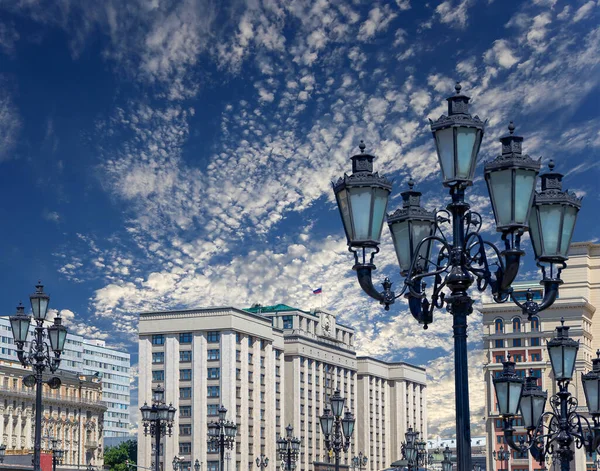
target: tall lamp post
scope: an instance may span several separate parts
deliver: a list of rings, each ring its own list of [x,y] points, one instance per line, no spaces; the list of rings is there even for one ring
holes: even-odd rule
[[[285,463],[285,471],[292,471],[295,467],[295,463],[298,457],[301,442],[300,438],[293,437],[293,428],[290,423],[286,428],[286,437],[280,437],[277,441],[277,448],[280,460]]]
[[[262,471],[267,467],[270,459],[263,454],[261,454],[259,458],[258,456],[256,459],[256,463],[260,470]]]
[[[452,454],[451,451],[448,446],[446,446],[443,452],[442,471],[452,471],[453,467],[451,459]]]
[[[6,450],[6,445],[4,444],[0,444],[0,463],[3,463],[4,461]]]
[[[58,439],[54,438],[52,440],[51,438],[52,446],[51,450],[52,454],[52,463],[53,471],[57,471],[56,470],[57,465],[61,463],[64,454],[64,450],[60,449],[58,446]]]
[[[569,337],[569,327],[564,325],[564,319],[561,319],[561,326],[556,328],[556,336],[546,343],[554,378],[558,386],[558,392],[550,398],[551,411],[545,411],[547,393],[541,390],[536,377],[530,376],[524,380],[515,372],[515,363],[509,358],[503,362],[503,371],[494,381],[499,413],[503,419],[504,436],[508,445],[513,449],[522,453],[530,452],[534,459],[543,465],[547,457],[552,456],[553,460],[558,459],[561,464],[561,471],[568,471],[574,456],[573,447],[582,448],[591,456],[600,444],[600,349],[593,361],[593,370],[581,377],[589,413],[592,418],[592,425],[585,416],[577,412],[578,402],[568,389],[573,377],[579,342]],[[523,424],[527,431],[526,439],[520,438],[517,444],[514,436],[513,419],[518,413],[522,416]]]
[[[155,471],[160,471],[160,459],[161,437],[167,435],[171,436],[176,410],[171,404],[167,406],[164,400],[165,392],[161,385],[156,386],[158,387],[152,389],[153,395],[153,401],[152,406],[148,406],[146,402],[140,409],[142,416],[144,431],[144,436],[150,436],[155,438],[155,448],[154,467]]]
[[[222,404],[218,410],[218,414],[219,418],[218,422],[213,421],[208,424],[208,443],[213,446],[218,448],[220,459],[220,471],[224,471],[224,457],[225,449],[232,449],[235,442],[235,438],[237,434],[237,423],[227,420],[226,419],[227,410]]]
[[[355,470],[358,469],[358,471],[362,471],[363,468],[366,467],[368,460],[367,456],[363,455],[362,451],[356,456],[354,456],[352,461]]]
[[[34,337],[30,344],[27,353],[24,349],[31,323],[31,317],[25,314],[23,305],[19,304],[16,314],[10,318],[12,332],[17,349],[17,355],[20,362],[24,367],[32,367],[34,374],[24,378],[24,382],[34,383],[36,388],[35,421],[33,467],[34,471],[40,471],[42,419],[42,402],[43,374],[46,369],[53,373],[58,369],[68,330],[62,324],[62,319],[59,314],[54,318],[54,323],[48,327],[43,327],[46,319],[50,297],[43,290],[43,285],[37,283],[36,291],[30,298],[35,326]],[[53,390],[61,386],[60,378],[53,378],[48,383]]]
[[[510,451],[504,449],[504,446],[501,446],[498,452],[494,451],[492,453],[494,460],[499,461],[501,462],[502,470],[507,471],[508,471],[508,463],[510,456]],[[503,462],[507,462],[505,467]]]
[[[467,351],[467,317],[473,310],[469,288],[474,284],[479,291],[484,291],[489,287],[495,301],[501,303],[511,299],[530,317],[552,305],[557,296],[561,272],[566,266],[567,254],[581,200],[571,193],[562,190],[562,175],[554,172],[554,163],[550,164],[550,172],[541,176],[541,192],[535,192],[540,163],[522,153],[523,138],[514,134],[514,124],[510,123],[509,134],[501,138],[502,154],[485,165],[484,173],[495,218],[497,231],[502,233],[503,248],[499,248],[482,238],[479,233],[483,223],[481,215],[471,209],[464,192],[472,185],[485,123],[469,113],[469,98],[461,93],[461,86],[457,83],[455,95],[448,98],[448,115],[443,115],[431,125],[443,179],[443,186],[449,189],[450,201],[445,210],[434,212],[426,211],[420,204],[421,192],[415,191],[412,179],[408,182],[408,190],[402,193],[403,206],[386,217],[405,284],[398,295],[392,291],[392,283],[387,277],[383,282],[383,291],[378,291],[373,284],[374,259],[379,250],[381,233],[392,185],[390,181],[373,170],[374,156],[366,153],[364,142],[359,146],[361,153],[352,157],[352,174],[339,179],[333,186],[349,247],[355,258],[354,268],[362,290],[387,308],[401,295],[406,296],[412,316],[426,328],[432,322],[434,310],[445,308],[453,317],[457,450],[458,471],[472,471],[471,457]],[[526,230],[530,232],[537,264],[541,267],[544,298],[539,305],[530,298],[524,304],[513,298],[511,285],[517,274],[522,256],[521,239]],[[434,244],[438,254],[431,254]]]
[[[325,439],[325,449],[329,452],[333,452],[335,459],[335,471],[339,471],[340,461],[340,456],[342,451],[347,452],[350,446],[350,440],[354,430],[355,419],[352,413],[348,410],[344,411],[344,407],[346,399],[340,395],[340,391],[336,389],[333,395],[329,399],[331,409],[326,406],[323,414],[320,418],[320,423]]]
[[[199,459],[196,459],[194,465],[194,471],[200,471],[201,467],[201,462],[200,464]]]

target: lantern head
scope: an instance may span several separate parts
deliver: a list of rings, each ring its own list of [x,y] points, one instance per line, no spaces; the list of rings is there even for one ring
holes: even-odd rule
[[[571,381],[572,378],[579,346],[579,342],[569,337],[569,326],[564,326],[564,318],[561,318],[561,326],[556,328],[556,336],[547,342],[547,348],[550,358],[553,373],[556,381]]]
[[[519,230],[523,231],[528,229],[530,212],[535,191],[537,177],[541,163],[522,153],[522,147],[523,137],[513,135],[515,127],[512,120],[508,127],[510,134],[499,139],[502,144],[502,154],[495,159],[486,163],[484,173],[496,222],[496,228],[498,232],[509,233]]]
[[[430,120],[430,125],[434,138],[438,157],[443,177],[443,184],[447,187],[461,186],[465,187],[472,185],[476,162],[484,130],[485,123],[480,120],[478,116],[470,116],[468,106],[470,98],[461,94],[461,87],[458,82],[455,87],[456,94],[448,98],[448,115],[443,115],[435,122]]]
[[[153,395],[153,402],[156,403],[164,403],[164,390],[162,386],[161,385],[157,385],[156,387],[152,389]]]
[[[524,427],[529,430],[534,430],[538,425],[541,417],[544,411],[545,405],[547,398],[547,392],[541,390],[541,388],[538,384],[538,379],[533,376],[533,371],[530,371],[530,375],[526,378],[524,387],[522,392],[520,404],[520,410],[523,421]]]
[[[568,252],[578,213],[581,207],[581,199],[571,192],[562,190],[562,181],[563,175],[554,171],[555,163],[551,160],[549,164],[549,172],[541,175],[541,191],[535,193],[533,204],[530,216],[529,227],[532,243],[537,262],[560,263],[568,260]]]
[[[414,182],[411,178],[408,183],[409,190],[402,193],[403,206],[388,216],[387,220],[392,237],[396,253],[402,274],[406,276],[415,257],[417,257],[415,268],[417,272],[426,272],[430,256],[432,241],[426,241],[416,254],[418,244],[426,237],[435,235],[435,212],[430,212],[421,207],[420,200],[422,193],[413,190]]]
[[[51,347],[55,354],[59,355],[63,352],[66,339],[67,335],[67,331],[66,327],[62,325],[62,318],[58,314],[54,320],[54,324],[48,328],[48,335]]]
[[[600,416],[600,349],[597,352],[597,358],[592,360],[593,367],[591,372],[582,375],[582,382],[589,412],[592,416],[596,417]]]
[[[361,141],[359,148],[362,153],[352,156],[352,174],[339,179],[336,183],[332,183],[345,231],[348,245],[355,248],[375,247],[379,246],[383,222],[385,217],[388,199],[392,185],[386,178],[373,171],[373,161],[375,156],[365,153],[365,144]]]
[[[500,415],[504,417],[512,417],[516,415],[518,411],[523,387],[523,379],[516,374],[515,367],[515,362],[511,361],[509,353],[507,361],[503,361],[503,370],[500,375],[494,378],[493,381]]]
[[[320,422],[323,434],[327,437],[331,434],[333,427],[334,417],[330,410],[327,406],[324,410],[324,414],[320,416]]]
[[[43,286],[39,281],[36,287],[36,292],[30,296],[30,300],[33,312],[33,316],[36,321],[44,321],[47,315],[48,308],[49,302],[49,296],[43,292]]]
[[[355,423],[355,419],[352,413],[347,409],[342,420],[342,431],[347,440],[352,436],[354,429]]]
[[[20,302],[17,307],[17,311],[15,315],[10,317],[10,321],[13,337],[18,349],[22,349],[23,344],[26,342],[31,321],[31,317],[25,314],[23,305]]]

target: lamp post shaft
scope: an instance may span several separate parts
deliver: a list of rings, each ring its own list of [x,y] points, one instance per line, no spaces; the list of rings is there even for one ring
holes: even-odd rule
[[[340,453],[341,452],[337,451],[335,453],[335,471],[339,471],[340,463]]]
[[[287,454],[287,460],[286,467],[286,471],[290,471],[292,470],[291,465],[292,467],[292,453],[291,449],[288,449]]]
[[[43,331],[41,326],[36,326],[35,331],[36,343],[35,362],[33,366],[35,370],[36,386],[35,426],[33,467],[35,471],[41,471],[41,443],[42,401],[43,377],[44,363],[39,361],[40,353],[43,358],[44,352],[39,350],[43,348]]]
[[[155,424],[155,471],[160,471],[160,456],[161,430],[161,421],[156,419]]]
[[[219,448],[220,458],[220,471],[224,471],[224,458],[225,446],[224,439],[223,435],[221,435],[219,444],[220,450]]]

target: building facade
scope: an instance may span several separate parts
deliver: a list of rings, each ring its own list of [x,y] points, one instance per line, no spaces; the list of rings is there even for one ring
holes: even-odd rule
[[[230,455],[230,471],[250,471],[256,466],[255,459],[264,453],[278,470],[279,461],[276,455],[276,439],[283,434],[286,424],[294,426],[294,435],[302,439],[297,470],[314,470],[328,460],[321,431],[319,419],[327,399],[337,388],[346,399],[346,406],[358,417],[368,402],[370,432],[364,434],[358,420],[350,451],[342,456],[342,463],[348,468],[352,457],[360,451],[367,455],[372,448],[375,457],[366,467],[371,470],[381,469],[399,457],[400,447],[396,447],[395,432],[406,429],[406,424],[426,427],[425,371],[401,363],[389,364],[376,360],[356,357],[353,328],[339,324],[332,313],[321,311],[305,311],[280,304],[275,306],[255,306],[244,310],[228,307],[140,314],[139,331],[140,370],[139,383],[140,405],[150,401],[152,387],[162,384],[166,391],[166,399],[178,409],[173,435],[164,439],[161,466],[169,465],[175,455],[181,456],[187,469],[197,458],[210,471],[218,470],[218,450],[206,448],[208,422],[216,420],[218,404],[223,404],[228,410],[228,419],[238,422],[236,444]],[[138,464],[150,467],[152,442],[140,429],[138,437]],[[383,419],[386,409],[392,412],[396,391],[406,400],[392,417],[400,417],[401,425],[394,423],[388,430]],[[401,414],[405,409],[411,414],[408,419]],[[365,365],[361,376],[359,362]],[[363,392],[358,388],[364,383]]]
[[[100,380],[103,391],[103,399],[106,403],[107,408],[104,418],[104,437],[120,437],[125,438],[130,436],[130,354],[107,346],[103,340],[87,339],[81,336],[68,333],[61,361],[60,370],[71,372],[77,375],[96,375]],[[1,317],[0,322],[0,364],[17,365],[19,364],[8,317]],[[30,329],[30,339],[33,334],[33,325]]]
[[[569,329],[569,336],[580,342],[574,377],[570,390],[580,403],[579,412],[586,413],[585,398],[581,382],[581,374],[591,370],[595,352],[600,346],[600,321],[594,319],[596,307],[600,305],[600,244],[586,243],[573,243],[570,248],[570,257],[567,268],[562,273],[563,284],[560,288],[559,296],[554,305],[530,320],[522,316],[520,309],[510,302],[503,304],[483,304],[482,309],[484,334],[483,338],[486,362],[484,370],[486,402],[485,413],[488,449],[488,469],[500,471],[526,471],[541,471],[542,467],[528,455],[512,451],[509,463],[493,460],[493,451],[498,452],[501,446],[508,448],[503,439],[502,422],[498,414],[492,379],[502,370],[502,362],[509,352],[516,364],[518,374],[525,376],[532,370],[543,390],[548,390],[548,398],[557,392],[557,387],[552,378],[552,371],[545,343],[555,336],[555,330],[563,317]],[[537,300],[543,297],[543,289],[538,283],[522,283],[514,286],[516,296],[525,300],[525,294],[530,288]],[[587,457],[583,451],[575,449],[575,463],[571,469],[585,471],[595,466],[592,457]],[[524,435],[526,431],[516,418],[516,435]]]
[[[102,400],[102,385],[98,376],[81,375],[59,370],[55,374],[44,376],[45,381],[51,377],[58,377],[62,383],[58,389],[51,389],[46,383],[43,388],[42,451],[48,453],[51,446],[49,438],[57,438],[64,452],[63,465],[84,467],[89,464],[102,467],[103,463],[103,454],[102,439],[104,415],[107,409],[106,405]],[[35,411],[35,388],[28,388],[23,383],[23,378],[32,372],[14,364],[5,363],[0,364],[0,436],[6,447],[6,462],[10,464],[12,455],[33,455]]]

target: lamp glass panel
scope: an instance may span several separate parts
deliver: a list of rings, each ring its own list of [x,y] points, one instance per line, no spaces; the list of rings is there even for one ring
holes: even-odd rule
[[[507,415],[507,407],[508,401],[507,397],[508,393],[508,384],[504,381],[499,382],[494,382],[494,386],[500,415]]]
[[[389,192],[386,190],[379,188],[374,189],[373,214],[371,231],[371,235],[370,239],[379,241],[381,237],[381,233],[386,212]]]
[[[474,149],[477,133],[477,129],[473,128],[459,127],[457,129],[457,165],[456,177],[463,179],[471,179],[471,171],[477,156],[474,156]]]
[[[541,234],[538,219],[539,212],[537,206],[533,206],[531,210],[529,221],[529,232],[535,255],[536,259],[542,254]]]
[[[58,335],[59,333],[57,329],[50,327],[48,330],[48,335],[50,343],[51,349],[56,352],[58,345]]]
[[[58,343],[58,351],[62,352],[63,351],[67,336],[67,330],[65,329],[61,329],[59,330]]]
[[[342,218],[342,220],[346,234],[349,239],[354,239],[354,237],[350,215],[350,210],[347,197],[347,190],[343,189],[336,194],[338,205]]]
[[[526,394],[522,396],[520,404],[520,410],[523,421],[525,428],[531,427],[533,423],[533,406],[532,402],[533,398],[531,395]]]
[[[577,215],[577,208],[570,206],[566,206],[564,211],[563,226],[561,240],[560,253],[566,257],[568,252],[569,247],[574,229],[575,224]]]
[[[585,393],[587,404],[590,414],[596,414],[600,413],[599,392],[599,379],[594,378],[588,379],[583,378],[582,381]]]
[[[322,431],[324,435],[328,435],[332,433],[331,432],[333,425],[333,417],[331,414],[327,414],[320,417],[320,420]]]
[[[562,378],[564,374],[563,362],[562,357],[562,346],[558,346],[548,347],[548,352],[550,357],[552,369],[555,378]]]
[[[522,391],[523,387],[523,382],[509,382],[509,387],[508,391],[509,397],[509,402],[508,406],[510,414],[515,415],[517,414]]]
[[[554,204],[550,205],[543,205],[539,206],[541,227],[544,243],[544,254],[550,256],[558,254],[558,241],[562,211],[562,206]]]
[[[431,234],[432,223],[428,221],[412,221],[413,244],[412,251],[414,253],[420,241]],[[426,242],[428,243],[424,243],[416,256],[418,257],[422,257],[426,260],[418,260],[418,266],[423,269],[427,268],[431,245],[431,241]]]
[[[532,419],[533,417],[533,422],[532,426],[537,426],[541,417],[544,412],[546,400],[546,397],[542,396],[534,396],[532,402],[533,410]]]
[[[350,200],[352,213],[352,217],[354,224],[354,235],[357,240],[368,240],[370,235],[369,227],[371,210],[372,194],[370,187],[353,187],[348,189],[350,196]]]
[[[345,437],[348,438],[352,436],[354,428],[355,420],[355,419],[351,417],[347,417],[342,420],[342,430]]]
[[[158,418],[161,420],[167,420],[168,416],[168,411],[169,413],[168,407],[159,407],[158,410]]]
[[[512,196],[512,169],[507,169],[498,171],[490,172],[489,176],[492,193],[492,202],[496,217],[497,225],[502,226],[508,225],[511,221],[511,204],[510,204]],[[525,203],[529,205],[529,200]]]
[[[157,412],[156,410],[152,408],[149,412],[148,415],[149,419],[147,420],[152,421],[153,421],[157,420],[158,416]]]
[[[443,462],[442,465],[442,471],[452,471],[452,463],[450,462]]]
[[[332,412],[334,416],[339,417],[342,415],[345,402],[345,398],[342,397],[338,395],[334,394],[331,398],[330,400]]]
[[[572,378],[575,365],[576,357],[578,350],[578,345],[571,346],[563,346],[564,356],[564,369],[565,379],[570,379]]]
[[[27,339],[29,328],[31,321],[30,316],[18,315],[10,318],[10,321],[14,339],[17,342],[25,342]]]
[[[532,193],[534,192],[536,180],[536,172],[533,170],[517,169],[515,176],[515,201],[513,202],[514,206],[514,222],[520,224],[527,224],[531,207],[530,205]]]
[[[454,143],[453,128],[445,128],[435,132],[436,143],[438,155],[444,179],[447,180],[451,180],[455,178],[454,163]]]
[[[393,236],[394,246],[400,267],[402,271],[406,271],[410,269],[411,259],[410,243],[408,227],[408,221],[393,223],[390,228]]]

